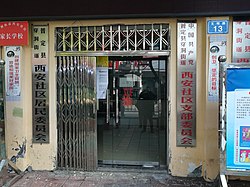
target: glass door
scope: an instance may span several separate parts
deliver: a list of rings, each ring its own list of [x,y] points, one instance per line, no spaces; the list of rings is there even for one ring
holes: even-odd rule
[[[105,99],[99,100],[98,115],[98,159],[102,164],[123,165],[160,166],[166,164],[166,104],[165,100],[166,96],[166,69],[166,60],[139,59],[137,60],[127,58],[120,60],[110,60],[108,74],[108,84]]]

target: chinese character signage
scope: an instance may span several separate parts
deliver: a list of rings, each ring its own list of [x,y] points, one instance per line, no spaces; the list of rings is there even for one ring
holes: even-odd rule
[[[177,47],[177,108],[177,146],[190,147],[196,146],[196,61],[197,39],[197,23],[188,23],[178,23]]]
[[[48,81],[49,83],[48,70],[48,26],[32,26],[32,34],[33,32],[32,39],[32,52],[33,74],[32,78],[33,88],[33,141],[35,143],[49,143],[49,105],[48,107],[49,99],[49,86]]]
[[[233,67],[227,68],[226,73],[226,99],[227,103],[226,108],[226,135],[227,139],[226,150],[226,169],[231,170],[250,170],[250,86],[249,82],[250,78],[250,66],[243,68],[237,67]]]
[[[210,36],[209,41],[210,39],[210,45],[209,50],[210,48],[209,55],[209,65],[208,84],[208,101],[213,102],[218,102],[219,98],[219,64],[218,57],[221,55],[226,55],[226,49],[227,41],[225,36]]]
[[[0,46],[23,46],[28,45],[28,30],[29,32],[28,26],[28,22],[26,21],[11,21],[7,22],[0,22]]]
[[[5,52],[6,70],[6,99],[9,101],[14,100],[16,101],[20,99],[20,93],[21,95],[20,87],[21,83],[20,78],[20,53],[21,47],[19,46],[8,46],[6,47],[5,48]]]
[[[234,22],[233,23],[233,62],[236,63],[249,63],[250,61],[250,21],[236,21]]]

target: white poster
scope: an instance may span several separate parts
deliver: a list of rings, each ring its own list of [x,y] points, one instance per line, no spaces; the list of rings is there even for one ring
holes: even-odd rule
[[[6,94],[7,100],[18,100],[21,94],[20,87],[21,83],[20,78],[20,51],[21,47],[19,46],[6,46],[5,48],[5,52],[6,70]]]
[[[106,94],[108,86],[108,67],[97,67],[96,76],[97,76],[96,81],[97,79],[97,99],[106,99]]]
[[[241,90],[236,89],[235,92],[235,132],[234,130],[235,134],[234,133],[235,139],[234,145],[235,153],[235,157],[234,163],[237,164],[238,162],[250,165],[250,146],[249,148],[250,142],[249,143],[250,137],[250,91],[249,89],[245,89]]]

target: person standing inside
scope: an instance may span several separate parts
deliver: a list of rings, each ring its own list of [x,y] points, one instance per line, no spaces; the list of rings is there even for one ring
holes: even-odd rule
[[[149,123],[150,129],[152,133],[154,132],[153,127],[153,120],[154,108],[154,104],[156,99],[156,95],[151,91],[149,87],[146,87],[139,95],[137,107],[139,112],[139,119],[140,125],[143,129],[142,132],[145,132],[147,127],[148,122]]]

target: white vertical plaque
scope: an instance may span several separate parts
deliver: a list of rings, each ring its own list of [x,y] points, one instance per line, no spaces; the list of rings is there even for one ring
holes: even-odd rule
[[[48,56],[48,25],[42,26],[38,26],[32,25],[32,60],[33,66],[32,64],[33,72],[32,77],[33,97],[33,101],[32,105],[33,109],[33,143],[49,143],[49,91]]]
[[[209,64],[208,83],[208,101],[213,102],[218,102],[219,98],[219,64],[218,57],[221,55],[226,55],[226,53],[227,41],[226,36],[210,36],[209,41],[210,39]]]
[[[177,38],[177,137],[177,146],[187,147],[191,147],[196,146],[196,62],[197,40],[197,24],[192,22],[178,22],[177,33],[178,31]]]

